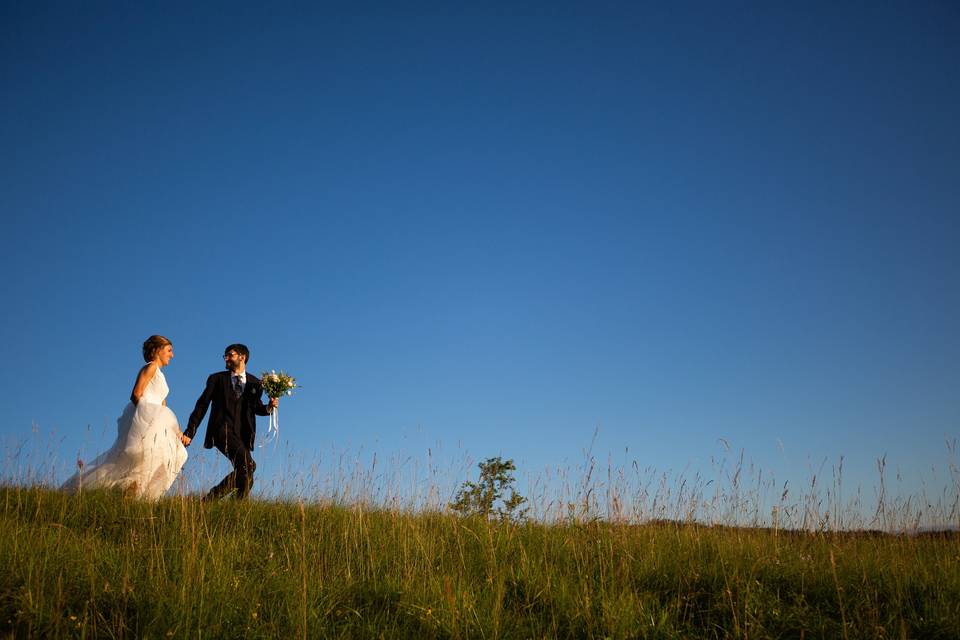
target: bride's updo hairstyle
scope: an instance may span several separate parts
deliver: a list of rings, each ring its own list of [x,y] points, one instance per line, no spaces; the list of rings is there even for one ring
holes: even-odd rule
[[[165,337],[160,335],[152,335],[143,344],[143,349],[142,351],[144,360],[148,363],[154,360],[158,351],[162,348],[168,345],[172,345],[171,341]]]

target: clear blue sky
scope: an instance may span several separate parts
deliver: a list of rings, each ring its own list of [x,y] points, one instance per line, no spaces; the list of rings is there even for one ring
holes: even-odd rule
[[[908,488],[948,485],[946,440],[960,435],[960,12],[954,2],[782,6],[709,3],[484,3],[480,6],[282,4],[268,8],[234,3],[4,3],[0,7],[0,204],[4,223],[1,385],[8,406],[0,431],[8,448],[38,432],[55,434],[54,453],[67,462],[105,447],[131,388],[143,339],[158,332],[174,340],[169,404],[184,423],[208,373],[220,369],[223,346],[241,340],[252,349],[251,369],[285,368],[304,386],[282,405],[283,448],[257,452],[263,486],[285,473],[282,450],[310,459],[336,451],[376,451],[382,460],[434,455],[515,458],[523,476],[581,462],[595,429],[597,458],[669,471],[695,470],[727,454],[720,438],[778,478],[800,484],[845,456],[845,486],[875,487],[877,458],[885,454]],[[216,458],[195,446],[187,468]]]

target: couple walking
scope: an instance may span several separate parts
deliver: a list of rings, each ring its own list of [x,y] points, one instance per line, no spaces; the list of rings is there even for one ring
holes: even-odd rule
[[[266,406],[262,401],[263,388],[260,380],[245,370],[251,353],[244,344],[230,344],[224,351],[225,370],[210,375],[190,417],[185,431],[181,433],[176,416],[165,404],[169,389],[162,371],[173,357],[173,345],[167,338],[154,334],[143,343],[143,358],[147,364],[138,373],[130,400],[117,422],[117,438],[108,450],[86,465],[78,461],[79,471],[62,485],[63,490],[74,491],[81,489],[120,487],[127,493],[140,498],[159,499],[173,483],[188,457],[186,450],[211,404],[212,409],[204,440],[204,448],[215,448],[230,460],[233,468],[203,499],[214,500],[234,491],[237,498],[244,498],[252,487],[255,464],[251,455],[255,439],[257,415],[265,416],[278,406],[278,399],[271,399]]]

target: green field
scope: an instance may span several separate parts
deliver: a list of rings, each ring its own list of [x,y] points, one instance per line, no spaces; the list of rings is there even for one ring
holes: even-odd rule
[[[110,492],[70,496],[38,487],[0,487],[0,635],[17,637],[232,638],[408,637],[425,638],[803,638],[960,638],[960,538],[954,534],[902,535],[830,532],[808,533],[659,522],[634,526],[593,521],[512,524],[446,515],[255,500],[204,505],[195,498],[170,498],[157,503],[138,502]]]

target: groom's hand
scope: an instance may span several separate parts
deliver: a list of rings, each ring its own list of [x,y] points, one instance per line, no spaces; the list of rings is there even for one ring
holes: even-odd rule
[[[192,439],[183,434],[181,434],[180,438],[182,443],[184,447],[189,446],[190,442],[191,443]]]
[[[279,404],[279,399],[277,398],[270,398],[269,407],[272,409],[277,408]]]

